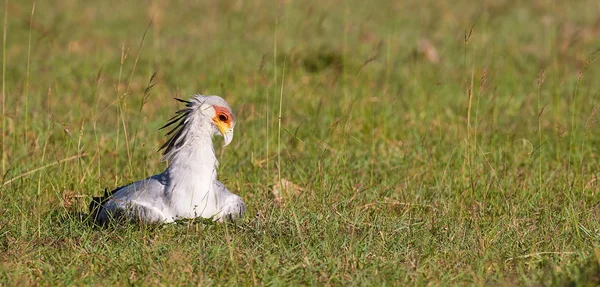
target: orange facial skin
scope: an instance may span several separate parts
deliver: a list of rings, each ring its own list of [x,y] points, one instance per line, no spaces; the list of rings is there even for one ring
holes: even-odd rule
[[[222,131],[231,129],[234,120],[232,115],[228,109],[224,107],[219,106],[215,106],[212,108],[214,108],[216,115],[212,119],[215,123]]]

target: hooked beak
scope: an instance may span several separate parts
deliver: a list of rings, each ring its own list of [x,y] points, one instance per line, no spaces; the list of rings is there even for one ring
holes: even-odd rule
[[[227,122],[227,123],[220,121],[215,121],[214,119],[214,124],[224,138],[224,145],[222,146],[226,146],[232,141],[233,137],[234,127],[234,123],[232,122]]]
[[[216,125],[224,139],[224,145],[222,146],[226,146],[232,141],[233,137],[233,133],[234,131],[233,126],[229,126],[229,127],[222,124],[217,123]]]
[[[227,146],[232,141],[233,137],[233,128],[225,130],[226,131],[221,130],[221,132],[224,138],[224,145],[222,146]]]

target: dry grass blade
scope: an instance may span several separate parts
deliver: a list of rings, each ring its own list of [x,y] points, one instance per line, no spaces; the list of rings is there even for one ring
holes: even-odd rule
[[[572,252],[566,251],[568,252],[538,252],[509,258],[508,258],[504,261],[507,262],[517,259],[523,259],[533,257],[537,257],[543,255],[568,255],[573,254],[576,252]]]
[[[598,178],[598,176],[594,174],[590,178],[586,183],[585,185],[585,189],[590,189],[594,188],[597,184]]]
[[[85,154],[81,154],[73,156],[63,159],[56,162],[51,163],[34,169],[26,172],[11,179],[3,183],[2,185],[7,185],[20,178],[30,175],[46,168],[66,162],[70,161],[83,157],[88,156]]]
[[[439,63],[440,60],[439,55],[437,49],[432,42],[428,39],[421,39],[419,42],[418,48],[418,52],[423,55],[425,59],[431,63],[435,64]]]
[[[586,122],[586,124],[584,134],[587,137],[589,133],[590,128],[595,125],[595,124],[597,120],[597,116],[598,106],[594,106],[591,113]]]
[[[426,204],[422,204],[403,202],[396,200],[384,199],[386,200],[374,202],[366,204],[360,207],[362,211],[366,211],[373,208],[378,209],[379,204],[380,205],[393,206],[397,206],[416,207],[429,208],[435,210],[437,208],[432,205]]]
[[[143,95],[141,104],[139,110],[141,111],[144,106],[147,102],[150,95],[151,91],[154,87],[156,85],[155,80],[155,78],[157,74],[157,72],[155,71],[150,78],[147,86],[144,91],[144,95]]]
[[[281,178],[281,180],[275,183],[272,188],[272,193],[275,198],[275,200],[278,204],[282,204],[291,196],[299,195],[300,193],[304,192],[304,188],[303,188],[284,178]]]

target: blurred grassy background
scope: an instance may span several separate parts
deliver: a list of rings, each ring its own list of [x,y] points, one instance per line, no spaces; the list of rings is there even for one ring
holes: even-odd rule
[[[598,284],[600,253],[598,177],[598,84],[597,50],[600,46],[600,1],[314,1],[97,1],[93,3],[61,0],[50,2],[8,1],[0,9],[6,20],[4,95],[0,224],[0,282],[7,285],[159,284],[170,285],[300,285],[510,284],[527,285],[573,283]],[[203,221],[155,228],[94,229],[77,218],[93,194],[160,172],[165,166],[156,150],[165,139],[157,129],[178,109],[173,97],[186,98],[195,93],[222,95],[234,109],[238,120],[233,144],[223,149],[218,138],[219,178],[245,199],[249,211],[238,225],[214,225]]]

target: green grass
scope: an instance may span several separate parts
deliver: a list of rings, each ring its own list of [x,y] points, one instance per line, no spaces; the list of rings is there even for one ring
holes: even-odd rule
[[[596,60],[600,33],[597,1],[373,1],[203,1],[199,4],[180,1],[44,1],[34,2],[9,0],[0,10],[6,17],[3,72],[2,156],[5,160],[0,173],[0,285],[362,285],[598,285],[600,281],[600,199],[597,109],[600,102],[600,68]],[[247,201],[247,215],[237,224],[214,224],[204,221],[188,222],[152,228],[131,226],[115,229],[95,229],[80,218],[93,194],[163,171],[157,149],[164,140],[158,128],[178,109],[173,97],[185,98],[196,92],[222,95],[234,109],[238,120],[233,144],[216,150],[221,163],[218,177]],[[297,185],[274,196],[271,189],[282,180]],[[426,40],[438,52],[438,61],[422,52]]]

